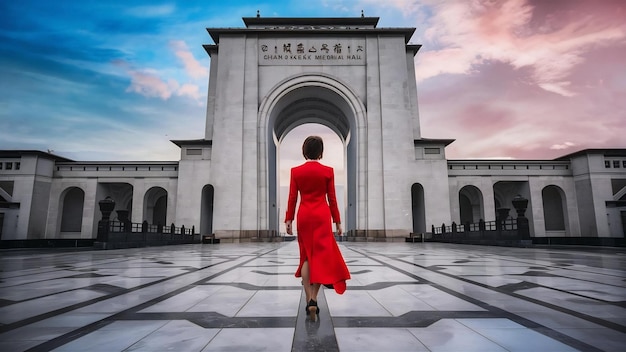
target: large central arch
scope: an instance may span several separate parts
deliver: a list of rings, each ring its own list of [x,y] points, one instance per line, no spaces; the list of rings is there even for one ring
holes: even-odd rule
[[[364,179],[367,169],[365,154],[366,148],[358,141],[363,141],[366,133],[365,114],[365,106],[355,93],[345,84],[332,76],[321,74],[302,74],[290,77],[277,84],[261,102],[259,110],[259,180],[265,181],[265,187],[259,187],[258,204],[260,227],[266,223],[270,232],[279,233],[280,216],[277,205],[278,199],[277,159],[276,155],[277,145],[293,128],[306,123],[317,123],[327,126],[339,136],[343,143],[346,163],[347,185],[347,195],[345,228],[348,233],[359,228],[358,215],[366,216],[362,192],[367,192],[358,185],[365,185]]]

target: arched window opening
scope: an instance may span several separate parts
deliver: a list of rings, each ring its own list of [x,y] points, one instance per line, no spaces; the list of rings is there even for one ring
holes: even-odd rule
[[[558,186],[547,186],[542,191],[543,208],[545,228],[546,231],[565,231],[565,219],[563,206],[564,204],[561,194],[562,192]]]
[[[62,214],[60,232],[81,232],[85,194],[83,190],[77,187],[73,187],[66,192],[63,198],[62,205]]]
[[[484,209],[482,192],[477,187],[470,185],[462,187],[459,193],[459,200],[460,220],[462,224],[468,223],[478,223],[480,219],[484,219]]]
[[[146,192],[144,199],[144,220],[146,220],[152,224],[157,225],[168,225],[167,220],[167,199],[168,195],[166,190],[160,187],[153,187]]]
[[[414,183],[411,188],[412,211],[413,229],[414,234],[422,233],[426,233],[425,205],[424,196],[424,189],[422,185],[418,183]]]
[[[211,185],[205,185],[202,190],[201,209],[201,216],[200,233],[203,235],[209,235],[213,233],[213,221],[214,199],[214,187]]]

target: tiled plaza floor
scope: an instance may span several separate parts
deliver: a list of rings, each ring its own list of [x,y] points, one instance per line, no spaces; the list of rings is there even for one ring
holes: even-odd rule
[[[505,248],[426,243],[339,243],[352,274],[346,293],[341,296],[330,290],[322,290],[319,299],[321,311],[317,322],[310,322],[305,315],[300,280],[293,276],[298,260],[297,242],[176,246],[104,251],[0,251],[0,351],[376,351],[533,351],[626,351],[626,250],[585,248]]]

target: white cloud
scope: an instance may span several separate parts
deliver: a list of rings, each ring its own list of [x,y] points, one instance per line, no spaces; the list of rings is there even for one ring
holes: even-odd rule
[[[562,144],[555,144],[550,147],[550,149],[555,150],[560,150],[567,149],[571,147],[576,146],[576,144],[572,142],[567,141]]]

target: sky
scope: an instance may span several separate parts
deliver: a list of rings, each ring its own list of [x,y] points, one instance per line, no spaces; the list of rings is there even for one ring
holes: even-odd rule
[[[422,137],[456,139],[446,150],[447,159],[551,159],[587,148],[626,148],[626,1],[620,0],[360,0],[226,1],[204,0],[140,0],[74,1],[22,0],[0,2],[0,149],[37,149],[80,161],[113,160],[179,160],[180,150],[169,140],[204,139],[209,58],[201,45],[213,43],[205,27],[243,27],[242,17],[254,17],[259,9],[262,17],[356,17],[361,15],[380,18],[378,27],[416,27],[411,43],[423,45],[415,59],[420,121]],[[301,139],[294,139],[287,149],[299,151]],[[335,148],[334,142],[330,140],[326,148]]]

